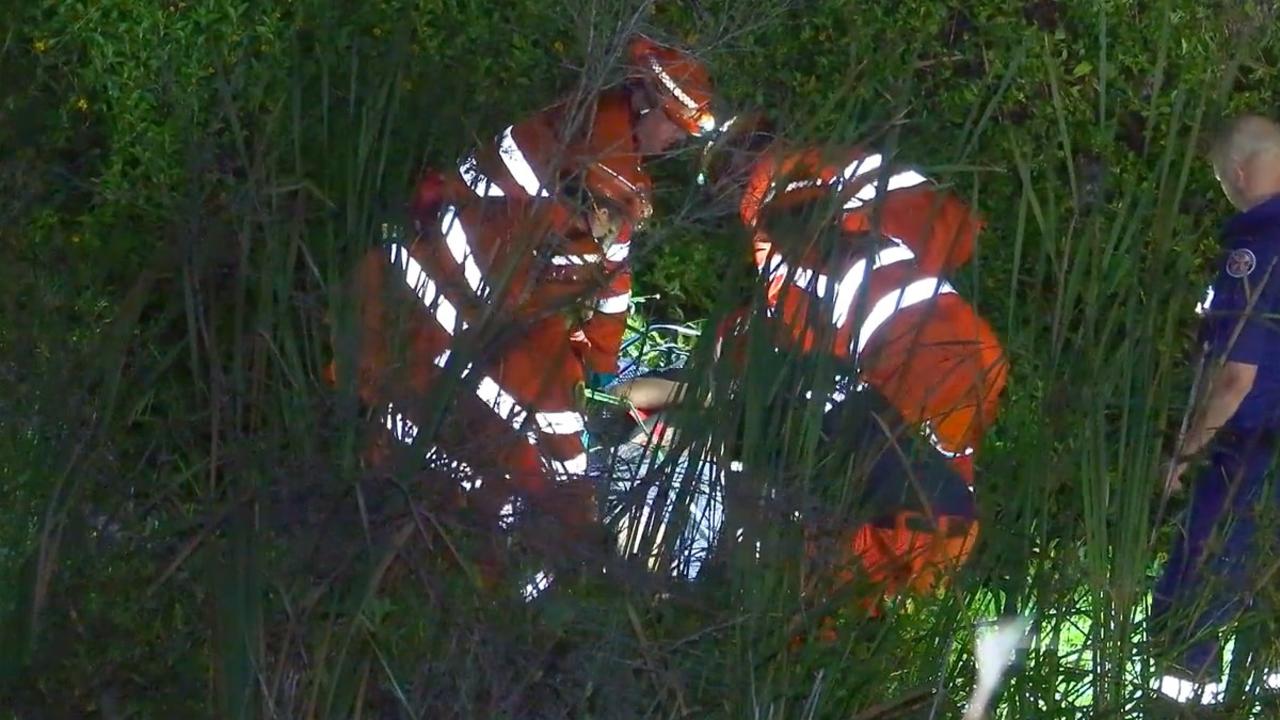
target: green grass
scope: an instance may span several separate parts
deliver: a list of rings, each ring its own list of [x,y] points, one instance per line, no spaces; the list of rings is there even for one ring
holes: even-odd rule
[[[1240,23],[1246,4],[1181,2],[883,3],[457,3],[376,2],[340,11],[321,1],[146,3],[115,0],[24,6],[1,34],[0,76],[32,79],[0,88],[0,281],[5,288],[0,338],[0,569],[0,717],[620,717],[889,718],[876,708],[929,691],[917,717],[954,717],[972,683],[975,626],[1004,613],[1036,613],[1035,638],[999,696],[1001,718],[1131,717],[1145,663],[1144,607],[1165,537],[1156,496],[1158,462],[1180,422],[1190,377],[1191,309],[1206,282],[1215,225],[1227,210],[1197,149],[1198,137],[1226,112],[1277,108],[1274,22]],[[762,528],[763,559],[736,558],[724,579],[656,601],[639,576],[581,587],[537,605],[484,597],[442,558],[466,553],[471,539],[428,505],[419,479],[392,486],[361,474],[356,458],[362,418],[350,391],[330,392],[319,372],[343,344],[346,273],[397,216],[413,177],[571,88],[596,86],[613,66],[599,54],[633,18],[702,50],[730,107],[766,106],[797,140],[883,138],[969,196],[992,221],[975,259],[956,280],[1006,341],[1014,370],[998,426],[981,454],[982,545],[952,590],[938,598],[900,600],[876,623],[844,613],[835,646],[787,650],[792,629],[820,615],[796,590],[805,579],[795,539],[779,524]],[[688,153],[661,162],[659,212],[637,260],[637,284],[651,318],[716,319],[742,298],[746,254],[730,208],[698,194]],[[753,454],[791,454],[801,492],[843,494],[815,470],[811,428],[782,431],[756,390],[696,426],[714,428],[743,417]]]

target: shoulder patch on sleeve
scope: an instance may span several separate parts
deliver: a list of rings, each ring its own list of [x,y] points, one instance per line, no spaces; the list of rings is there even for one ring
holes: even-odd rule
[[[1257,259],[1254,253],[1250,250],[1246,248],[1240,248],[1232,251],[1226,261],[1225,269],[1228,275],[1234,278],[1243,278],[1251,274],[1256,267],[1257,263]]]

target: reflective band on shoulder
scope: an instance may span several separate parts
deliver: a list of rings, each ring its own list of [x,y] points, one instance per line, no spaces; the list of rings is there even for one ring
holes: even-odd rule
[[[609,246],[605,252],[605,259],[610,262],[619,263],[625,261],[629,256],[631,242],[625,242],[623,243],[615,243]]]
[[[535,197],[549,197],[549,193],[543,188],[535,172],[513,137],[513,126],[508,126],[502,133],[499,143],[499,154],[504,164],[515,180],[528,195]]]
[[[574,411],[559,411],[557,412],[535,412],[534,417],[535,423],[540,431],[548,434],[559,435],[571,435],[580,434],[585,428],[583,416],[579,413]]]
[[[558,266],[578,266],[600,262],[601,256],[598,254],[583,254],[581,255],[558,255],[550,257],[552,264]]]
[[[519,428],[523,423],[527,414],[523,407],[495,381],[487,376],[480,379],[475,391],[476,395],[514,428]]]
[[[391,262],[398,267],[403,268],[405,281],[418,297],[426,308],[433,311],[437,321],[450,335],[454,334],[456,329],[466,330],[467,326],[466,322],[460,322],[455,306],[439,292],[439,289],[417,261],[411,256],[407,249],[396,244],[391,244],[388,249]]]
[[[577,476],[585,474],[588,466],[587,456],[584,452],[574,457],[564,461],[555,460],[553,459],[549,460],[550,464],[558,474],[566,476]]]
[[[691,110],[698,110],[698,104],[680,88],[663,68],[654,57],[650,56],[649,61],[650,68],[658,78],[662,85],[676,97],[679,102]]]
[[[914,171],[906,170],[890,177],[885,188],[886,194],[897,190],[916,186],[928,182],[927,178]],[[874,199],[877,195],[879,190],[875,182],[868,184],[862,188],[849,200],[842,206],[846,210],[853,210]]]
[[[598,300],[595,306],[599,312],[607,314],[617,314],[627,312],[630,307],[631,292],[627,292],[621,294],[605,297]]]
[[[940,296],[957,292],[950,284],[936,277],[928,277],[914,281],[903,288],[889,293],[875,303],[859,331],[856,348],[855,356],[861,353],[876,331],[896,312]]]
[[[475,157],[470,156],[458,166],[459,172],[468,186],[480,197],[503,197],[506,195],[501,188],[489,178],[479,171]]]
[[[833,311],[833,320],[838,328],[844,328],[867,271],[867,260],[863,259],[853,264],[841,280],[837,283]],[[911,260],[916,256],[904,245],[896,243],[877,252],[873,259],[872,269],[881,268],[899,262]]]
[[[472,291],[481,297],[485,296],[485,291],[483,275],[475,260],[474,253],[469,243],[467,235],[457,212],[457,208],[453,206],[446,206],[442,214],[441,221],[441,230],[445,237],[447,246],[453,259],[463,268],[465,278]]]

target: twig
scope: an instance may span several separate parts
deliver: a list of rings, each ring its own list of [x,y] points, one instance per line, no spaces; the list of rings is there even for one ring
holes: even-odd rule
[[[224,522],[229,514],[238,506],[247,501],[253,496],[254,492],[250,490],[240,499],[229,503],[193,537],[189,539],[159,577],[146,590],[145,595],[150,596],[163,585],[209,536],[212,532]]]

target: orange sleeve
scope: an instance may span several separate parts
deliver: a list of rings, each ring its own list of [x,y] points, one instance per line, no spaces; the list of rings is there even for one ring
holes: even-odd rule
[[[575,349],[588,369],[593,372],[604,374],[616,374],[618,366],[618,357],[622,339],[626,328],[627,314],[613,315],[595,314],[581,328],[586,340],[575,341]]]
[[[881,232],[902,241],[915,255],[918,267],[927,274],[944,275],[967,263],[974,253],[976,237],[985,223],[970,208],[951,193],[942,192],[930,184],[915,188],[896,190],[884,195],[879,204]],[[849,234],[870,230],[874,204],[844,214],[841,223],[842,230]]]
[[[929,422],[944,449],[954,452],[976,447],[995,418],[1008,371],[1004,350],[994,332],[965,299],[954,293],[917,306],[900,310],[879,332],[862,356],[863,379],[882,393],[909,422]]]
[[[633,225],[626,225],[615,244],[607,251],[603,266],[607,276],[607,283],[591,300],[594,304],[592,315],[580,327],[581,335],[574,339],[573,344],[575,351],[589,370],[604,374],[617,373],[619,351],[629,315],[632,280],[629,258]],[[611,253],[617,252],[621,248],[625,248],[625,253],[609,259]]]
[[[753,229],[757,225],[762,204],[774,174],[774,159],[767,153],[759,159],[752,168],[740,201],[740,217],[744,226],[749,229]]]

